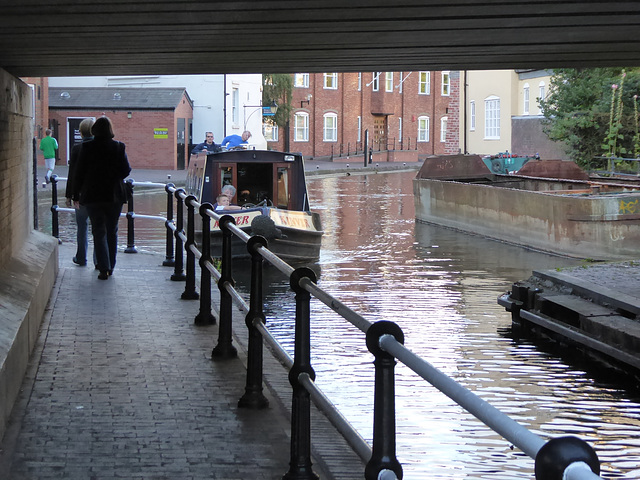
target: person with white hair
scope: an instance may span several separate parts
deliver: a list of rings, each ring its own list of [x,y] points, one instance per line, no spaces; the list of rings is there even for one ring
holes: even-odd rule
[[[252,137],[251,131],[245,130],[241,136],[236,134],[226,136],[221,142],[221,146],[229,150],[239,147],[248,143],[248,139]]]

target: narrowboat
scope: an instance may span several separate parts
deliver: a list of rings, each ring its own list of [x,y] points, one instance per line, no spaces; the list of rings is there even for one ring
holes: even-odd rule
[[[251,235],[263,235],[268,241],[268,248],[285,261],[296,262],[313,262],[319,259],[323,231],[319,214],[310,209],[302,154],[260,150],[232,150],[205,155],[192,155],[189,164],[185,191],[189,194],[195,196],[198,202],[216,204],[216,199],[225,185],[232,185],[236,190],[231,202],[235,209],[220,210],[215,213],[233,216],[238,227]],[[211,221],[211,253],[213,257],[220,257],[222,236],[217,222]],[[232,244],[232,257],[237,258],[250,257],[245,244],[234,236]],[[201,243],[201,229],[196,228],[196,242]]]
[[[535,250],[571,257],[598,260],[623,260],[640,258],[640,185],[590,180],[588,174],[573,162],[557,160],[530,160],[514,174],[493,174],[478,155],[455,155],[428,157],[414,180],[415,215],[417,221],[435,224]]]

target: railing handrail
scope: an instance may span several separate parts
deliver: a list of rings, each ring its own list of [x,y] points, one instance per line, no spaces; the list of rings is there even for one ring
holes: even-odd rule
[[[387,355],[400,361],[421,377],[536,461],[536,478],[538,478],[538,462],[544,464],[545,459],[552,456],[555,462],[566,460],[560,479],[579,480],[599,479],[587,462],[594,463],[595,452],[583,441],[574,437],[561,437],[546,441],[497,409],[405,347],[399,339],[403,340],[401,329],[391,322],[370,322],[317,285],[314,276],[301,269],[296,270],[273,253],[264,245],[257,244],[254,249],[257,254],[290,278],[292,288],[307,292],[336,312],[343,318],[367,334],[367,345],[376,357],[376,380],[378,380],[378,362]],[[327,414],[340,432],[363,460],[373,459],[382,442],[384,449],[392,448],[395,456],[395,440],[389,439],[377,442],[375,422],[373,450],[353,426],[348,422],[315,383],[315,374],[310,367],[296,367],[297,357],[292,359],[282,346],[261,321],[254,319],[249,326],[254,328],[293,372],[301,368],[292,380],[303,387],[317,406]],[[187,256],[192,255],[200,260],[201,272],[216,277],[221,293],[226,293],[242,312],[250,312],[251,308],[237,291],[230,276],[230,242],[227,246],[228,252],[224,253],[224,239],[222,273],[218,271],[204,252],[200,252],[193,241],[191,227],[187,236],[181,228],[183,217],[179,207],[178,218],[178,227],[167,217],[135,215],[132,211],[126,215],[130,218],[154,218],[166,220],[167,232],[172,231],[175,239],[187,244]],[[203,228],[210,223],[204,217],[220,222],[220,228],[248,244],[254,238],[236,226],[230,215],[216,213],[210,204],[200,204],[182,189],[170,184],[153,184],[165,188],[169,196],[174,196],[190,209],[199,211],[203,219]],[[365,470],[365,478],[377,478],[381,475],[402,476],[392,472],[393,460],[390,467],[375,463],[375,477]],[[387,362],[385,379],[393,378],[393,364]],[[53,204],[51,212],[74,210],[60,207]],[[368,343],[376,334],[380,334],[375,345]],[[296,340],[298,336],[298,313],[296,313]],[[151,185],[151,182],[129,182],[133,184]],[[564,457],[564,450],[570,451],[572,458]],[[554,480],[546,472],[539,477]],[[393,403],[384,407],[386,411],[391,407],[395,416]],[[379,400],[376,392],[374,411]],[[582,453],[576,460],[576,449]],[[176,270],[175,276],[184,279]],[[395,437],[395,420],[392,431]],[[55,197],[55,174],[53,180]],[[597,455],[595,461],[598,469]]]

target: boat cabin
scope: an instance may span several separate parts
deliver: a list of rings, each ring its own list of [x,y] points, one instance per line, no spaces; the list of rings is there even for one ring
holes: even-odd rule
[[[192,156],[189,164],[186,187],[187,193],[195,196],[199,203],[209,203],[214,204],[223,186],[230,184],[236,188],[236,193],[230,203],[249,208],[260,205],[289,210],[310,211],[306,188],[303,159],[301,154],[286,153],[274,151],[252,150],[238,150],[204,155]]]

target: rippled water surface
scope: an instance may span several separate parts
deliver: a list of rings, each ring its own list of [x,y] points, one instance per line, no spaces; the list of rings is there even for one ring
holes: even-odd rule
[[[525,340],[514,339],[510,333],[510,314],[496,303],[497,296],[510,289],[511,283],[528,278],[532,270],[553,269],[580,263],[575,260],[541,254],[414,221],[412,185],[415,172],[309,179],[312,208],[321,213],[325,230],[320,261],[314,268],[319,272],[319,285],[370,321],[389,320],[398,323],[405,335],[405,346],[505,413],[545,438],[571,434],[587,440],[596,450],[602,463],[603,478],[640,479],[640,398],[624,385],[586,371],[577,362],[563,360]],[[397,453],[407,479],[532,479],[534,462],[400,363],[396,366],[397,418]],[[366,349],[363,334],[315,299],[312,303],[312,360],[318,384],[369,442],[372,435],[373,358]],[[276,271],[267,275],[276,285],[265,292],[267,324],[292,354],[294,303],[287,281]],[[164,252],[164,235],[155,231],[161,221],[136,221],[137,248]],[[162,215],[167,203],[163,193],[145,195],[136,199],[136,211]],[[62,220],[63,239],[74,229]],[[243,277],[238,276],[238,287],[246,290]]]

